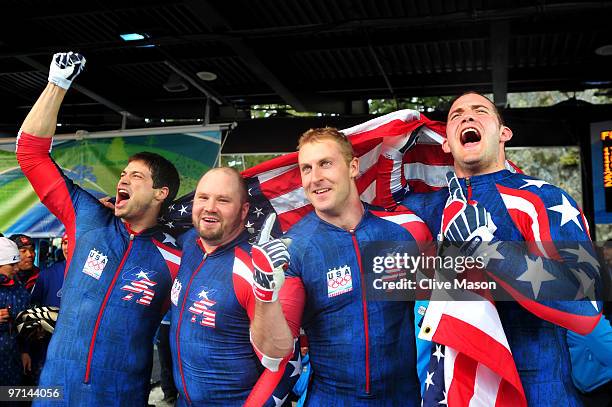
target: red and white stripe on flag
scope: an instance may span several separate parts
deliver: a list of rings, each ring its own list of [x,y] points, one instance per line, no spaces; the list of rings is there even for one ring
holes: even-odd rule
[[[418,338],[432,341],[446,346],[444,364],[444,380],[448,406],[455,407],[474,407],[478,406],[517,407],[527,406],[525,395],[500,319],[493,303],[485,300],[455,302],[443,301],[430,301]]]
[[[391,174],[396,175],[414,185],[416,191],[430,191],[445,186],[445,174],[452,166],[452,157],[441,150],[445,127],[443,123],[430,120],[419,112],[405,109],[382,116],[342,131],[352,143],[356,155],[360,161],[360,172],[356,181],[362,201],[388,207],[378,197],[381,191],[387,192],[390,187],[377,188],[377,182],[395,182],[391,178]],[[294,152],[271,160],[246,170],[241,174],[246,178],[257,177],[262,193],[277,213],[281,228],[285,232],[312,209],[305,196],[301,183],[299,169],[297,165],[297,153]],[[417,146],[404,157],[404,171],[391,171],[387,166],[394,164],[381,155],[384,137],[408,137],[412,131],[422,131]],[[382,173],[390,175],[387,180],[379,180]],[[406,181],[399,181],[405,186]]]

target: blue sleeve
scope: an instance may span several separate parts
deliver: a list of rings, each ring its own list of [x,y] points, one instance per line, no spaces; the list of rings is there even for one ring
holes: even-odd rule
[[[429,362],[431,357],[431,352],[432,342],[420,339],[418,337],[420,330],[422,321],[429,302],[428,300],[417,300],[415,303],[414,310],[415,332],[417,356],[417,372],[421,388],[421,397],[425,391],[425,380],[427,375]]]
[[[577,388],[584,392],[589,392],[606,383],[612,379],[612,327],[610,322],[607,318],[603,317],[591,333],[583,336],[575,333],[571,331],[567,331],[567,338],[572,366],[572,379]]]

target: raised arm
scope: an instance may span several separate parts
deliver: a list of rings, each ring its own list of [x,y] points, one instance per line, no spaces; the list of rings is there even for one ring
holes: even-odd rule
[[[257,244],[252,247],[252,257],[254,270],[253,289],[256,299],[254,316],[251,325],[251,339],[255,349],[264,362],[264,366],[274,370],[274,366],[279,364],[281,359],[292,353],[294,348],[294,340],[297,336],[304,300],[304,290],[298,277],[289,278],[284,291],[290,290],[293,294],[292,300],[293,304],[288,307],[286,303],[282,306],[279,300],[279,293],[285,282],[285,270],[289,263],[289,254],[286,244],[280,239],[270,240],[270,233],[276,217],[272,214],[265,221]],[[290,309],[292,327],[288,322],[283,309]]]
[[[58,113],[66,93],[71,84],[73,79],[82,71],[86,61],[84,57],[79,54],[70,52],[55,54],[50,66],[49,77],[49,82],[44,90],[26,117],[21,128],[21,132],[43,138],[51,138],[55,133],[57,122]]]

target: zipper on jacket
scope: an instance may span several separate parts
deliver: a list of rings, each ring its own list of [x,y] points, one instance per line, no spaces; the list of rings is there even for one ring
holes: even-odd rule
[[[128,246],[108,288],[100,308],[96,321],[90,343],[86,365],[86,371],[84,381],[87,385],[90,382],[91,366],[95,344],[96,339],[103,314],[109,299],[114,286],[129,254],[133,243],[134,234],[130,234]]]
[[[365,284],[365,277],[363,272],[360,252],[358,242],[354,230],[350,231],[352,238],[354,247],[358,262],[360,276],[363,313],[365,340],[365,372],[366,376],[365,389],[365,394],[370,394],[370,355],[369,332],[369,327],[367,306]]]
[[[467,190],[467,203],[470,204],[472,203],[472,188],[471,181],[469,177],[467,177],[465,178]]]
[[[177,355],[179,370],[181,378],[181,381],[187,404],[191,405],[191,401],[187,391],[186,383],[182,366],[182,361],[180,349],[180,330],[182,323],[182,319],[185,305],[191,285],[195,276],[199,273],[207,258],[207,254],[204,254],[202,261],[196,269],[191,275],[184,293],[183,299],[181,303],[181,307],[178,320],[175,339],[177,348]]]

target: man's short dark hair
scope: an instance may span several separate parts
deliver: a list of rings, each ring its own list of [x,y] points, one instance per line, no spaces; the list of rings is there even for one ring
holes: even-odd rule
[[[504,120],[495,104],[491,99],[476,91],[470,90],[467,91],[453,98],[448,105],[450,109],[455,102],[460,98],[466,95],[470,94],[474,94],[482,97],[489,101],[493,107],[494,111],[499,122],[500,126],[505,126]]]
[[[137,153],[128,158],[128,163],[135,161],[141,161],[145,163],[151,172],[153,183],[153,188],[158,188],[167,187],[169,191],[167,196],[162,205],[160,213],[165,212],[168,207],[177,195],[180,185],[180,180],[178,172],[175,166],[167,159],[155,153],[145,151]]]

